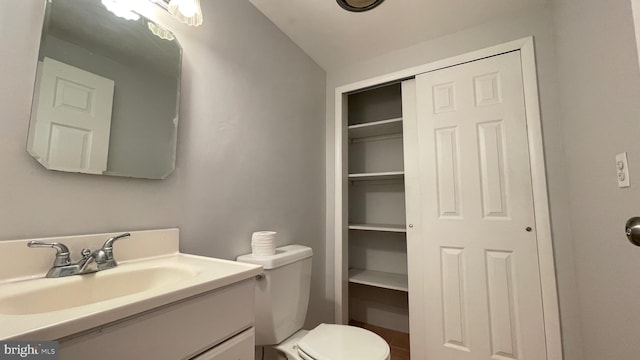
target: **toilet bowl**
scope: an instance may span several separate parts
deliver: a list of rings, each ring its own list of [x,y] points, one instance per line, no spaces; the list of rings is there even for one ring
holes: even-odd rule
[[[262,265],[265,274],[256,281],[255,306],[256,318],[255,325],[257,346],[271,346],[289,360],[390,360],[390,347],[383,338],[368,330],[347,325],[321,324],[309,331],[302,330],[308,305],[310,286],[312,249],[302,245],[289,245],[276,249],[275,255],[257,256],[250,254],[239,256],[236,261]]]
[[[374,333],[364,329],[352,326],[329,324],[320,324],[311,331],[301,330],[280,344],[274,346],[275,349],[286,355],[287,360],[390,360],[390,350],[388,344],[379,336]]]

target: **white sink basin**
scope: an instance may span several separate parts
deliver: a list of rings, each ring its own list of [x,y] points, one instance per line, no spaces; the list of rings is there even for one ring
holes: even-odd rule
[[[134,315],[241,281],[253,278],[262,271],[259,266],[218,259],[175,253],[170,255],[152,258],[124,261],[115,268],[91,274],[70,276],[62,278],[36,278],[0,283],[0,340],[55,340]]]
[[[139,267],[125,266],[90,274],[54,279],[44,278],[16,283],[11,290],[0,296],[0,314],[15,315],[37,314],[82,306],[174,284],[198,274],[198,269],[182,265],[168,263],[164,265],[158,265],[147,267]]]

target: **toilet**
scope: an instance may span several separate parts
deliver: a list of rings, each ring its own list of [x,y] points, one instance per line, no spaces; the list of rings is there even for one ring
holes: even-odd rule
[[[240,262],[262,265],[265,273],[256,281],[255,302],[255,320],[256,346],[271,346],[288,360],[390,360],[390,349],[386,341],[373,332],[353,326],[330,324],[321,324],[311,330],[302,330],[308,306],[310,289],[312,248],[299,245],[288,245],[277,249],[274,255],[265,256],[241,255],[236,260]]]

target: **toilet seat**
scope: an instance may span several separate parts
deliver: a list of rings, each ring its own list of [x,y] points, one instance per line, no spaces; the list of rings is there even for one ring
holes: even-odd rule
[[[376,334],[370,331],[360,328],[351,326],[330,324],[321,324],[314,329],[310,331],[301,339],[297,343],[298,352],[299,356],[306,360],[388,360],[390,357],[390,351],[389,346],[386,341]]]

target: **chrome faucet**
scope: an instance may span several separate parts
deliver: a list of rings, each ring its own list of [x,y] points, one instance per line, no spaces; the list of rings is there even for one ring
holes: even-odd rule
[[[125,237],[129,237],[131,233],[125,233],[109,238],[105,242],[101,248],[92,252],[87,248],[82,249],[81,253],[82,258],[73,264],[71,261],[70,252],[67,246],[61,243],[55,242],[49,243],[37,241],[31,241],[27,243],[27,247],[50,247],[56,249],[56,254],[52,268],[46,274],[46,278],[54,278],[91,273],[116,267],[117,263],[113,256],[113,245],[115,241]],[[93,262],[96,264],[96,268],[89,268],[89,264]]]

